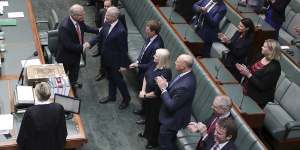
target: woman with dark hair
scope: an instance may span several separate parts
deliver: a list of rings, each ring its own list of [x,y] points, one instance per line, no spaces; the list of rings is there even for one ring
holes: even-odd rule
[[[245,79],[243,83],[243,92],[244,94],[249,96],[256,101],[256,102],[260,107],[264,108],[264,107],[269,101],[273,101],[274,97],[275,90],[277,82],[281,73],[281,67],[279,61],[279,60],[281,56],[281,49],[279,44],[278,41],[271,39],[267,39],[262,47],[261,54],[264,56],[260,59],[250,67],[248,68],[243,64],[236,64],[237,69],[238,69],[243,76],[245,76]]]
[[[225,34],[221,33],[218,34],[219,38],[221,41],[223,43],[228,47],[230,51],[229,52],[223,61],[224,64],[228,70],[232,73],[235,78],[239,81],[241,80],[242,76],[236,68],[235,65],[236,63],[245,64],[247,58],[247,54],[250,49],[252,45],[255,31],[254,32],[255,28],[254,25],[251,19],[247,18],[243,18],[240,22],[238,28],[238,32],[236,32],[230,40]]]

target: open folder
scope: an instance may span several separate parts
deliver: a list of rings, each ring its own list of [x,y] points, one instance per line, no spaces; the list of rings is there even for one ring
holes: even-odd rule
[[[1,114],[0,117],[0,123],[1,121],[0,126],[0,134],[9,134],[9,130],[12,130],[13,128],[13,115],[11,114]]]

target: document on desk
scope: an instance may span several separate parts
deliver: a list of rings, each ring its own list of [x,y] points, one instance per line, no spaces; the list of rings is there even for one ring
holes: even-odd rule
[[[41,65],[41,63],[39,59],[30,59],[28,60],[21,60],[21,65],[22,67],[26,67],[34,65]]]
[[[32,86],[17,86],[16,95],[17,93],[16,98],[16,102],[19,104],[34,104],[34,97],[33,90]]]
[[[24,17],[24,12],[9,12],[8,14],[8,18],[20,18]]]
[[[0,5],[1,7],[5,6],[9,6],[8,1],[0,1]]]
[[[13,115],[11,114],[1,114],[0,117],[0,123],[1,121],[0,126],[0,134],[9,134],[9,130],[12,130],[13,128]]]

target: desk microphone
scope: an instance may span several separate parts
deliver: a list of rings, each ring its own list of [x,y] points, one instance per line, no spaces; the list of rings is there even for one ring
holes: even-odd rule
[[[173,14],[173,10],[171,8],[171,12],[169,16],[168,21],[169,23],[173,24],[173,23],[171,19]]]
[[[215,78],[218,79],[218,75],[221,68],[221,65],[217,66],[214,67],[214,68],[216,72]]]
[[[184,34],[184,40],[187,40],[187,35],[188,27],[186,27]]]
[[[19,76],[18,83],[18,85],[21,80],[21,85],[23,85],[24,77],[23,73],[26,66],[27,61],[32,58],[36,56],[38,56],[38,52],[36,51],[34,51],[34,53],[25,59],[23,66],[22,64],[22,69]]]
[[[239,109],[242,110],[242,106],[244,99],[245,96],[242,92],[242,98],[241,102],[239,106]]]
[[[261,28],[262,25],[260,24],[261,20],[261,17],[258,15],[258,20],[256,24],[256,28],[262,29]]]

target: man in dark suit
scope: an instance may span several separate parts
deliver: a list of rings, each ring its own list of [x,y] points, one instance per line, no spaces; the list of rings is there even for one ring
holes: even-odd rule
[[[64,67],[65,70],[69,77],[70,82],[73,87],[81,87],[81,84],[77,82],[78,78],[80,59],[81,56],[84,50],[83,44],[84,36],[84,32],[95,33],[95,34],[99,32],[98,28],[94,28],[90,27],[84,23],[84,13],[85,15],[84,8],[80,5],[76,4],[72,6],[69,8],[70,16],[64,19],[60,25],[58,30],[59,34],[58,46],[58,50],[56,54],[56,61],[59,63],[63,63]]]
[[[95,19],[95,23],[98,28],[101,28],[103,24],[105,21],[105,14],[108,8],[112,6],[112,1],[110,0],[105,0],[104,3],[104,9],[101,9],[97,14],[96,12]],[[101,66],[103,65],[100,65],[99,71],[97,75],[96,76],[96,81],[98,81],[102,80],[105,76],[104,72]],[[123,24],[127,32],[127,27],[126,23],[125,16],[124,14],[120,14],[119,17],[119,19]],[[97,50],[91,55],[94,57],[100,56],[101,54],[101,46],[100,44],[96,45],[98,46]]]
[[[218,41],[217,34],[219,31],[219,24],[222,19],[225,15],[227,11],[227,9],[223,1],[224,0],[199,0],[198,2],[194,3],[193,8],[193,9],[196,13],[192,20],[192,24],[193,24],[197,33],[202,39],[204,41],[204,45],[201,51],[203,57],[210,57],[210,50],[213,42]]]
[[[23,117],[19,133],[17,139],[18,148],[21,150],[64,150],[64,147],[67,135],[67,131],[65,118],[64,113],[64,108],[59,104],[55,103],[51,103],[49,100],[51,93],[50,88],[47,83],[43,82],[36,85],[35,89],[35,93],[37,98],[35,106],[28,108]]]
[[[139,64],[140,65],[143,65],[153,62],[153,57],[157,49],[165,47],[162,39],[160,35],[159,36],[160,29],[161,27],[159,22],[155,20],[149,20],[146,24],[145,28],[146,40],[143,47],[142,48],[136,62],[133,63],[128,67],[133,68],[137,68]],[[141,90],[143,82],[144,76],[146,70],[142,69],[139,69],[138,72],[138,78],[139,86],[139,90]],[[145,102],[146,101],[142,101],[142,108],[143,109],[134,111],[135,114],[139,114],[142,115],[144,114]],[[137,124],[143,124],[144,121],[142,120],[138,121],[137,120]]]
[[[100,43],[102,48],[102,54],[101,63],[107,75],[107,78],[109,82],[109,93],[108,97],[101,98],[98,103],[106,103],[110,101],[116,101],[116,96],[117,88],[120,90],[123,100],[118,109],[124,109],[128,107],[130,100],[130,96],[126,85],[121,72],[125,70],[129,65],[128,52],[127,33],[125,28],[122,23],[117,19],[120,13],[119,9],[115,7],[109,7],[105,15],[106,19],[106,23],[102,27],[102,29],[97,36],[93,38],[88,42],[87,41],[84,45],[89,48],[93,46],[97,43]]]
[[[202,123],[202,122],[195,123],[197,122],[190,122],[188,126],[187,125],[188,130],[194,133],[196,132],[200,132],[202,136],[206,134],[211,135],[213,135],[215,130],[216,124],[218,121],[219,120],[225,118],[232,118],[230,111],[232,107],[232,103],[231,99],[228,96],[222,95],[218,96],[216,96],[211,107],[213,110],[213,114],[206,120]],[[201,141],[201,139],[198,144],[198,146],[200,145]]]
[[[237,135],[237,127],[233,119],[229,118],[224,118],[217,121],[216,126],[214,133],[215,134],[204,134],[202,138],[200,140],[200,145],[199,143],[196,150],[235,150],[237,149],[234,143],[235,140]]]
[[[179,129],[184,128],[189,123],[191,115],[192,106],[192,102],[195,94],[196,86],[196,78],[193,72],[192,73],[193,57],[186,54],[181,54],[177,59],[175,63],[176,65],[176,71],[180,73],[174,80],[169,83],[164,78],[160,76],[155,79],[157,83],[162,92],[161,95],[162,105],[160,110],[159,119],[161,124],[160,128],[159,139],[160,148],[164,150],[176,150],[176,135]]]

